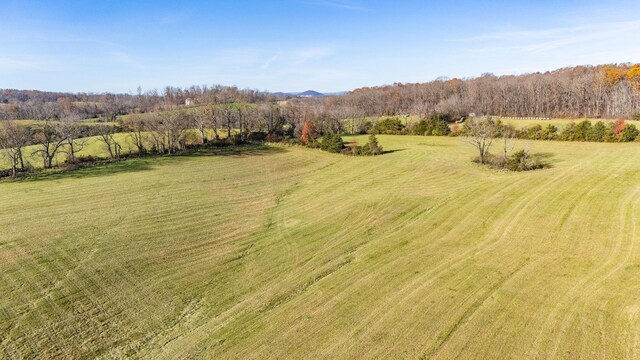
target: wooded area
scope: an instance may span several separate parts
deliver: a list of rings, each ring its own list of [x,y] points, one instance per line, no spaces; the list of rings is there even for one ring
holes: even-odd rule
[[[326,120],[375,116],[389,116],[405,114],[424,116],[436,113],[461,117],[471,113],[482,115],[526,117],[552,117],[629,118],[640,115],[640,65],[621,64],[594,66],[580,66],[533,74],[497,76],[489,74],[469,79],[439,79],[428,83],[400,84],[356,89],[343,96],[333,96],[309,98],[294,98],[287,101],[289,108],[295,107],[303,118],[313,120]],[[0,90],[0,119],[59,119],[71,115],[82,118],[100,118],[105,121],[114,120],[119,115],[166,110],[188,102],[196,105],[242,103],[278,103],[277,95],[255,90],[215,85],[211,86],[192,86],[188,88],[168,87],[160,91],[154,89],[144,92],[139,87],[136,94],[76,94],[13,90]]]
[[[622,65],[580,66],[556,70],[551,72],[527,74],[516,76],[498,76],[487,74],[471,79],[443,79],[421,84],[395,84],[391,86],[358,89],[346,96],[343,100],[368,115],[428,114],[433,112],[463,116],[472,112],[485,115],[535,117],[605,117],[612,118],[623,117],[628,118],[640,111],[640,65],[621,64]]]

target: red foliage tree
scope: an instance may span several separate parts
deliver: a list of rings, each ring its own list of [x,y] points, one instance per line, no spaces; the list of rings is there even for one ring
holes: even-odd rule
[[[615,123],[614,129],[614,133],[616,137],[620,137],[621,134],[625,126],[625,120],[622,118],[618,118]]]
[[[301,135],[301,139],[305,145],[306,144],[307,144],[315,139],[316,133],[315,127],[312,121],[306,120],[303,125],[302,133]]]
[[[451,135],[453,136],[455,136],[459,135],[460,130],[460,126],[458,124],[454,124],[451,129]]]

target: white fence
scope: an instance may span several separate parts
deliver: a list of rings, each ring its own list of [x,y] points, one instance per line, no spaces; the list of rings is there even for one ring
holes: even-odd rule
[[[500,118],[507,119],[526,120],[549,120],[552,118],[546,117],[519,117],[501,116],[497,116]]]

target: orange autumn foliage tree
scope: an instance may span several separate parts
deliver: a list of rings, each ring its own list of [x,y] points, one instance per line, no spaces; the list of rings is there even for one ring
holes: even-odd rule
[[[604,69],[604,78],[607,84],[612,85],[614,85],[618,83],[622,80],[625,75],[625,71],[622,69],[610,66]]]
[[[630,68],[626,74],[626,77],[629,83],[634,90],[640,91],[640,64],[635,64]]]
[[[304,144],[309,144],[308,143],[313,141],[315,138],[317,134],[316,133],[315,127],[312,121],[306,120],[303,125],[302,133],[301,136],[301,140],[302,140]]]
[[[625,120],[621,118],[618,118],[615,123],[614,129],[614,133],[616,137],[620,137],[621,134],[625,126]]]

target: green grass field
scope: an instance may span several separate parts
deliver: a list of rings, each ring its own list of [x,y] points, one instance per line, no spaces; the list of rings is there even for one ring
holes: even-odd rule
[[[80,139],[75,142],[77,147],[81,151],[77,151],[76,156],[81,157],[91,156],[95,158],[108,159],[109,155],[106,145],[102,142],[98,136],[93,136],[86,138]],[[24,147],[23,151],[25,163],[36,169],[42,169],[44,165],[41,155],[33,152],[40,148],[36,145]],[[138,150],[132,137],[127,133],[122,132],[114,135],[114,139],[121,145],[121,154],[136,154]],[[64,164],[68,157],[66,142],[60,149],[55,156],[54,165],[59,165]],[[3,149],[0,149],[0,169],[11,169],[11,164],[9,157],[5,156]],[[200,135],[195,130],[191,130],[189,139],[189,143],[198,143],[200,140]],[[151,139],[148,135],[144,141],[146,147],[150,149],[152,145]],[[226,132],[219,132],[220,139],[226,138]],[[208,130],[209,136],[212,140],[214,136],[213,130]]]
[[[380,136],[380,144],[389,152],[379,157],[347,157],[299,147],[251,147],[214,154],[141,159],[26,180],[0,183],[0,357],[9,358],[273,358],[568,358],[639,358],[640,352],[640,148],[637,144],[530,142],[532,151],[542,153],[552,168],[522,173],[497,172],[472,164],[473,149],[454,137]],[[366,142],[365,136],[345,140]]]
[[[581,121],[586,120],[590,121],[592,124],[598,121],[602,121],[606,123],[615,121],[615,119],[593,119],[589,118],[585,119],[557,119],[555,118],[547,120],[538,120],[520,119],[502,118],[498,118],[505,123],[510,124],[519,129],[526,127],[531,127],[537,125],[543,126],[543,128],[550,124],[551,124],[557,127],[561,130],[569,123],[572,122],[577,123]],[[635,125],[636,127],[640,128],[640,121],[629,120],[627,118],[624,122]]]
[[[606,123],[615,121],[617,119],[603,119],[585,118],[579,119],[553,118],[548,120],[532,119],[520,119],[496,117],[495,118],[500,120],[504,123],[512,125],[517,129],[539,125],[543,127],[543,128],[550,124],[555,126],[561,131],[568,123],[572,122],[577,123],[584,120],[589,120],[592,124],[598,121],[602,121]],[[402,123],[406,125],[418,122],[420,119],[418,116],[413,115],[409,116],[397,116],[402,122]],[[351,119],[346,119],[344,122],[345,130],[350,131],[356,128],[356,123]],[[384,118],[389,118],[388,117],[367,117],[362,121],[369,121],[374,123]],[[625,119],[625,122],[635,125],[636,127],[640,129],[640,121],[637,121]],[[448,126],[453,127],[454,123]]]
[[[80,140],[84,143],[81,151],[76,152],[76,156],[91,156],[105,159],[109,157],[108,151],[105,144],[96,137],[91,137]],[[39,153],[33,154],[39,147],[35,145],[24,147],[23,151],[25,163],[34,168],[39,169],[43,168],[43,161]],[[114,136],[122,147],[122,154],[136,153],[137,149],[129,135],[125,133],[119,133]],[[58,165],[63,164],[69,155],[65,152],[67,147],[65,144],[57,153],[55,158],[54,165]],[[0,148],[0,169],[7,169],[11,167],[11,163],[8,157],[3,155],[4,150]]]

